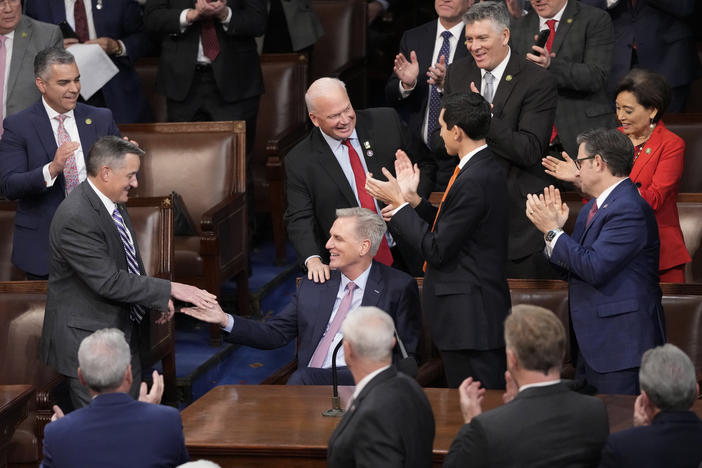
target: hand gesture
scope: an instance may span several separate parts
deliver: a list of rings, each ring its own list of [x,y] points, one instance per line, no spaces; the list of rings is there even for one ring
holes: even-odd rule
[[[486,391],[484,388],[480,388],[480,381],[473,381],[472,376],[463,381],[459,387],[460,408],[466,424],[470,422],[472,418],[482,413],[481,405]]]
[[[562,154],[563,160],[561,160],[552,156],[548,156],[542,159],[542,165],[545,169],[546,173],[560,180],[572,183],[577,184],[578,180],[578,170],[574,162],[565,151]]]
[[[526,56],[527,60],[531,61],[531,62],[544,68],[548,68],[550,64],[552,58],[555,57],[555,53],[550,52],[544,47],[540,47],[535,44],[531,46],[534,53],[527,53]],[[538,35],[535,35],[533,40],[537,41]]]
[[[95,44],[99,45],[106,54],[111,55],[115,55],[120,48],[119,43],[115,40],[111,38],[107,37],[99,37],[99,38],[91,40],[86,41],[85,44]]]
[[[227,327],[229,319],[226,313],[221,308],[217,302],[211,306],[205,307],[187,307],[181,308],[180,312],[207,323],[217,324],[221,327]]]
[[[446,59],[442,54],[439,58],[439,61],[429,68],[427,72],[428,79],[427,82],[429,85],[433,85],[439,89],[443,89],[444,84],[444,80],[446,72]]]
[[[365,188],[369,195],[382,202],[388,205],[401,206],[405,201],[399,185],[397,181],[393,176],[386,168],[382,168],[382,172],[388,180],[387,181],[383,181],[373,178],[373,174],[369,172],[366,176],[366,181]]]
[[[410,58],[409,62],[401,52],[395,57],[393,70],[400,80],[404,89],[409,89],[415,87],[419,71],[419,65],[415,51],[410,51]]]
[[[74,154],[76,150],[80,147],[80,143],[76,141],[68,141],[57,148],[53,161],[49,164],[49,171],[52,178],[63,172],[65,165],[67,159]]]
[[[526,214],[528,218],[542,233],[546,233],[551,230],[561,228],[567,220],[569,211],[567,204],[561,202],[560,192],[552,185],[543,189],[544,193],[539,195],[533,194],[527,195],[526,210]]]
[[[512,17],[517,18],[521,17],[523,13],[522,8],[521,8],[518,0],[505,0],[505,3],[509,12]]]
[[[470,84],[470,88],[471,92],[479,94],[481,94],[474,82],[471,82]],[[490,108],[493,109],[494,107],[494,106],[491,102],[490,104]]]
[[[151,391],[147,392],[147,386],[146,382],[141,382],[138,401],[155,404],[160,404],[164,390],[164,383],[163,376],[159,374],[155,369],[152,374],[153,381]]]
[[[197,307],[207,308],[211,307],[217,303],[216,296],[205,290],[192,286],[175,282],[171,282],[171,296],[176,299],[185,302],[190,303]]]
[[[420,179],[420,171],[416,163],[413,165],[406,153],[402,150],[396,150],[395,170],[396,178],[403,197],[405,201],[410,203],[414,208],[421,200],[417,193],[417,189]]]
[[[51,422],[53,422],[63,417],[64,417],[64,413],[61,408],[57,405],[53,405],[52,407],[53,413],[51,418]]]
[[[323,263],[319,257],[313,257],[308,260],[306,264],[308,271],[308,279],[313,281],[316,283],[324,283],[325,281],[330,279],[330,269],[328,265]]]

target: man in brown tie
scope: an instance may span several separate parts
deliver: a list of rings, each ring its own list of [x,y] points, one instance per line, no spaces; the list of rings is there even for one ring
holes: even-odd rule
[[[369,193],[390,206],[384,210],[392,234],[398,241],[415,247],[427,262],[423,292],[423,305],[435,345],[440,351],[449,387],[457,387],[466,377],[472,377],[488,388],[503,388],[505,365],[503,323],[511,303],[505,273],[509,211],[505,169],[492,154],[485,141],[491,123],[490,106],[478,93],[456,94],[443,97],[439,122],[447,153],[460,158],[438,209],[418,196],[419,169],[411,164],[405,153],[399,152],[395,165],[397,180],[387,170],[383,170],[389,182],[369,178],[367,184]]]
[[[288,379],[288,384],[308,384],[331,385],[331,370],[333,350],[342,338],[341,325],[347,313],[362,305],[379,307],[391,316],[408,353],[413,356],[417,351],[420,332],[420,314],[417,282],[407,274],[373,260],[386,231],[386,226],[380,216],[362,207],[339,209],[326,245],[330,254],[330,266],[333,270],[328,281],[319,284],[305,277],[299,286],[295,297],[285,309],[265,322],[227,315],[215,304],[209,309],[188,308],[181,311],[205,321],[219,324],[226,333],[225,339],[231,342],[266,349],[278,348],[297,338],[297,350],[298,370]],[[345,365],[344,354],[342,350],[337,356],[340,384],[353,386],[353,378]]]

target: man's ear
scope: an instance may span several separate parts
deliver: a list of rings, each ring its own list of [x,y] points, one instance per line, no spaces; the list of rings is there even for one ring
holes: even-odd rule
[[[319,121],[317,117],[311,112],[307,114],[314,126],[319,128]]]
[[[77,374],[80,384],[87,387],[87,385],[82,375],[80,367],[79,367],[77,371]]]
[[[366,239],[362,241],[361,242],[359,250],[359,257],[366,256],[364,255],[368,254],[371,248],[371,241],[368,239]]]
[[[46,86],[44,81],[39,77],[35,77],[35,83],[41,94],[45,94],[46,90]]]
[[[126,369],[124,377],[124,381],[127,383],[129,387],[131,387],[133,380],[133,378],[131,364],[129,364]]]

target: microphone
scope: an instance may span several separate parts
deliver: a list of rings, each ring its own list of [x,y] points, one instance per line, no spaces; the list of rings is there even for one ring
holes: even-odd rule
[[[398,334],[396,329],[394,329],[394,335],[402,357],[396,364],[397,369],[401,372],[413,378],[415,378],[418,372],[418,368],[416,360],[412,357],[408,356],[408,354],[404,345]]]
[[[340,417],[344,414],[344,410],[341,408],[340,399],[338,392],[338,375],[336,361],[337,355],[339,350],[343,344],[343,337],[333,350],[332,359],[332,380],[333,392],[331,400],[332,402],[332,407],[321,414],[326,417]]]

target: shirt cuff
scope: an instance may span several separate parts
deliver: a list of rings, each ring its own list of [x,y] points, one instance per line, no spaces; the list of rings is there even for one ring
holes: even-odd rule
[[[407,89],[404,88],[401,80],[398,80],[398,84],[400,93],[403,99],[408,97],[415,88],[417,83],[417,82],[416,79],[414,84],[411,88]]]
[[[391,218],[393,216],[400,210],[409,204],[410,203],[406,202],[402,204],[397,208],[391,211],[390,214]]]
[[[180,31],[182,34],[189,25],[190,25],[187,21],[187,12],[191,9],[184,9],[179,16]]]
[[[225,31],[228,31],[229,24],[231,20],[232,16],[232,11],[230,7],[226,7],[228,12],[228,13],[224,20],[221,21],[222,26]]]
[[[561,231],[555,235],[553,239],[549,242],[546,242],[545,248],[545,252],[547,257],[550,258],[555,247],[557,241],[563,233],[565,232]]]
[[[227,325],[224,327],[222,327],[222,330],[226,331],[227,333],[231,333],[231,331],[233,328],[234,323],[234,319],[233,316],[227,313],[224,313],[227,315],[228,321]]]
[[[321,256],[319,255],[312,255],[306,258],[304,263],[305,267],[307,267],[307,263],[310,259],[315,258],[320,258],[321,260]]]
[[[42,173],[43,171],[44,182],[45,180],[46,187],[52,187],[56,179],[56,177],[51,177],[50,171],[49,169],[50,163],[47,163],[43,168]]]
[[[128,52],[125,43],[121,40],[117,40],[121,47],[121,52],[119,55],[115,55],[119,57],[124,57],[128,55]]]

